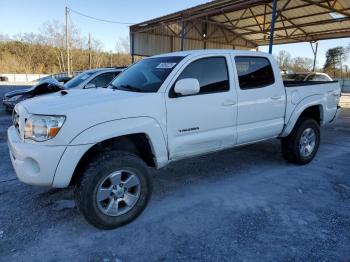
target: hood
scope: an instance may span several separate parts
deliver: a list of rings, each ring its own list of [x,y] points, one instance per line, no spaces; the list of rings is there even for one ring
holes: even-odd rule
[[[4,97],[6,98],[10,98],[17,95],[31,94],[35,94],[35,90],[38,88],[39,88],[44,85],[48,85],[48,84],[52,86],[57,86],[58,89],[64,89],[64,86],[61,84],[55,79],[51,78],[52,79],[47,79],[29,88],[25,88],[12,91],[5,93]],[[50,87],[45,87],[48,88]]]
[[[37,86],[41,84],[45,83],[53,85],[55,85],[62,88],[63,90],[64,88],[64,87],[58,80],[54,78],[51,78],[40,82]]]
[[[58,145],[66,145],[70,143],[74,137],[88,129],[103,123],[117,121],[121,119],[129,119],[128,123],[135,125],[142,130],[145,128],[137,125],[144,125],[145,122],[140,122],[134,119],[141,117],[150,123],[158,125],[157,121],[164,118],[166,113],[164,99],[164,93],[144,93],[124,91],[100,88],[86,89],[64,90],[51,94],[33,98],[23,101],[16,105],[18,112],[24,111],[22,118],[28,117],[28,114],[61,115],[66,117],[65,121],[56,139],[48,140],[47,144]],[[125,130],[129,127],[124,126],[120,126],[120,130]],[[115,132],[111,129],[110,132]]]
[[[16,90],[5,93],[4,97],[6,98],[10,98],[17,95],[21,95],[29,93],[32,89],[33,88],[24,88],[22,89]]]
[[[97,114],[103,109],[105,113],[113,108],[116,104],[120,104],[123,101],[130,105],[133,99],[137,97],[139,98],[151,94],[149,93],[142,93],[121,91],[102,88],[94,88],[92,89],[78,89],[66,90],[42,96],[35,97],[34,99],[24,100],[21,104],[29,113],[34,114],[68,115],[73,111],[80,110],[84,110],[84,111],[92,114],[98,111]]]
[[[56,92],[57,90],[61,90],[65,89],[63,85],[57,80],[53,78],[49,78],[51,79],[45,79],[45,80],[40,82],[36,85],[29,89],[34,92],[34,95],[38,89],[39,90],[43,88],[43,87],[49,90],[55,90],[51,92]]]

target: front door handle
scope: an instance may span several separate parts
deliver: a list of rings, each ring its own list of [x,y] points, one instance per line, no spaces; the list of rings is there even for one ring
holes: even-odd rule
[[[271,99],[276,100],[280,99],[282,96],[283,95],[281,95],[276,94],[272,96]]]
[[[232,106],[236,104],[236,101],[232,100],[228,100],[224,102],[223,101],[222,106]]]

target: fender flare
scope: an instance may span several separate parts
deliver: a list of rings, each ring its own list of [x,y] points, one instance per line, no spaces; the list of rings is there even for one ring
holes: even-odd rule
[[[289,119],[280,135],[280,137],[285,137],[289,135],[292,131],[296,123],[303,112],[308,108],[312,106],[319,106],[320,108],[320,112],[321,126],[323,123],[324,119],[323,115],[324,113],[323,111],[325,107],[326,103],[325,98],[324,96],[320,94],[315,94],[317,95],[313,95],[306,97],[298,102],[298,103],[294,108],[290,115]]]
[[[132,134],[142,133],[147,136],[152,151],[154,155],[154,159],[158,168],[164,166],[168,161],[168,155],[166,139],[159,123],[155,119],[148,117],[135,117],[133,118],[119,119],[100,123],[85,129],[72,139],[66,148],[57,166],[54,177],[53,186],[61,188],[68,186],[79,162],[86,152],[96,144],[109,139]]]

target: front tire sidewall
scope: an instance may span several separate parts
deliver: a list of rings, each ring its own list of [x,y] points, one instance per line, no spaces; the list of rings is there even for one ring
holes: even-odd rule
[[[148,202],[151,192],[151,182],[148,170],[148,168],[144,162],[136,156],[121,152],[114,152],[111,154],[104,155],[92,162],[84,173],[82,178],[76,188],[76,201],[79,209],[90,223],[96,227],[103,229],[112,229],[121,226],[130,222],[141,214]],[[109,216],[101,212],[98,206],[96,195],[100,184],[112,173],[119,170],[126,170],[135,174],[140,179],[140,194],[139,198],[131,210],[124,214],[117,216]]]

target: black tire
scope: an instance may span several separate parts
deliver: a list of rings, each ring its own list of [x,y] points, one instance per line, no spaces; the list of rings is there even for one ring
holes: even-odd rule
[[[302,117],[296,123],[294,128],[290,134],[286,137],[281,139],[281,143],[282,153],[283,157],[289,162],[300,165],[304,165],[312,161],[316,154],[318,150],[320,141],[320,128],[318,122],[313,119]],[[316,140],[315,141],[315,145],[310,155],[304,156],[300,153],[299,146],[300,141],[303,133],[307,128],[311,128],[314,131]]]
[[[135,155],[127,152],[112,150],[114,151],[107,151],[102,153],[87,165],[75,187],[75,200],[78,208],[88,222],[94,226],[101,229],[113,229],[129,223],[140,215],[148,203],[152,190],[152,180],[149,173],[149,169],[145,162]],[[107,215],[101,211],[97,197],[97,192],[101,183],[103,183],[109,175],[118,170],[128,170],[138,177],[140,187],[139,196],[136,202],[128,212],[117,216],[113,216]]]

